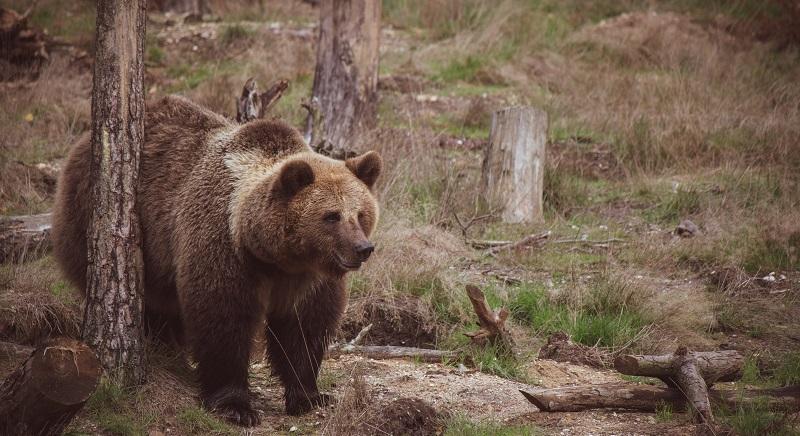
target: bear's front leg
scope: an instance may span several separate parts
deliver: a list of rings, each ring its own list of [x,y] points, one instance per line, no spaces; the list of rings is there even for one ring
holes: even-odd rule
[[[321,363],[330,338],[334,335],[346,304],[346,295],[342,281],[331,281],[322,284],[313,294],[288,309],[287,313],[269,313],[267,324],[267,352],[273,373],[279,377],[285,389],[284,397],[287,414],[298,415],[308,412],[314,407],[329,404],[331,397],[318,391],[317,379]]]
[[[257,310],[257,301],[244,289],[231,282],[226,286],[209,286],[208,281],[205,287],[197,290],[195,298],[185,299],[182,303],[186,330],[193,355],[197,362],[203,404],[208,409],[239,425],[248,426],[258,425],[260,421],[258,414],[251,406],[249,394],[248,376],[249,360],[254,330],[258,321]]]

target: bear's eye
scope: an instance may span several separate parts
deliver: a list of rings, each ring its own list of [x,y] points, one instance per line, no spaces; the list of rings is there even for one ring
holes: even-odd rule
[[[325,222],[332,223],[336,223],[340,221],[341,220],[341,216],[339,212],[329,212],[325,214],[323,218]]]

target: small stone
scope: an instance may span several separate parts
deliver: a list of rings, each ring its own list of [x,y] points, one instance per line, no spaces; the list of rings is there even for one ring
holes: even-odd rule
[[[296,426],[291,426],[289,430],[289,432],[296,432],[298,429],[298,427]]]
[[[691,237],[695,236],[700,233],[699,227],[696,224],[689,220],[683,220],[677,227],[675,230],[675,234],[682,237]]]

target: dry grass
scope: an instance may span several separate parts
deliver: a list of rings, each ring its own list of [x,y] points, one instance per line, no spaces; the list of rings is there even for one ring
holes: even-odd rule
[[[37,261],[18,265],[0,265],[0,337],[14,342],[34,345],[49,337],[56,336],[78,337],[81,314],[79,299],[72,288],[62,280],[52,260],[48,257]]]

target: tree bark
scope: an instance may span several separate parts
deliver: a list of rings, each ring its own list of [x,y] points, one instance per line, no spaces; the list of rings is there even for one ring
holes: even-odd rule
[[[364,128],[374,123],[377,99],[381,4],[380,0],[321,0],[320,5],[320,25],[317,49],[317,59],[311,100],[316,98],[321,110],[322,138],[317,138],[318,143],[309,144],[320,151],[338,158],[345,157],[351,153],[350,146],[356,135]]]
[[[115,380],[127,385],[140,384],[144,379],[144,357],[142,323],[142,291],[143,273],[139,225],[136,207],[136,191],[139,174],[139,163],[144,134],[143,51],[145,36],[146,0],[100,0],[97,6],[97,27],[92,106],[92,201],[94,206],[88,236],[88,265],[86,303],[83,330],[83,338],[97,353],[104,368]]]
[[[503,221],[511,223],[532,222],[543,222],[543,183],[545,151],[548,125],[548,117],[544,111],[531,107],[512,107],[495,112],[492,119],[489,142],[485,150],[482,173],[482,195],[490,208],[500,210]]]
[[[66,426],[82,407],[96,387],[101,374],[100,363],[90,348],[81,342],[72,339],[61,338],[50,341],[35,351],[17,370],[7,377],[0,387],[0,433],[4,435],[60,435]]]
[[[51,227],[51,213],[36,215],[16,216],[0,219],[0,264],[13,262],[18,263],[39,258],[51,249],[50,231]]]
[[[602,385],[576,386],[548,389],[534,388],[520,391],[529,401],[542,411],[549,412],[575,412],[603,408],[635,410],[654,412],[661,405],[668,404],[676,410],[686,410],[686,398],[675,389],[660,386],[638,385],[626,383]],[[735,409],[745,404],[756,402],[763,402],[772,410],[780,410],[792,413],[800,411],[800,386],[791,386],[782,388],[733,390],[711,390],[708,395],[712,404],[730,409]]]

